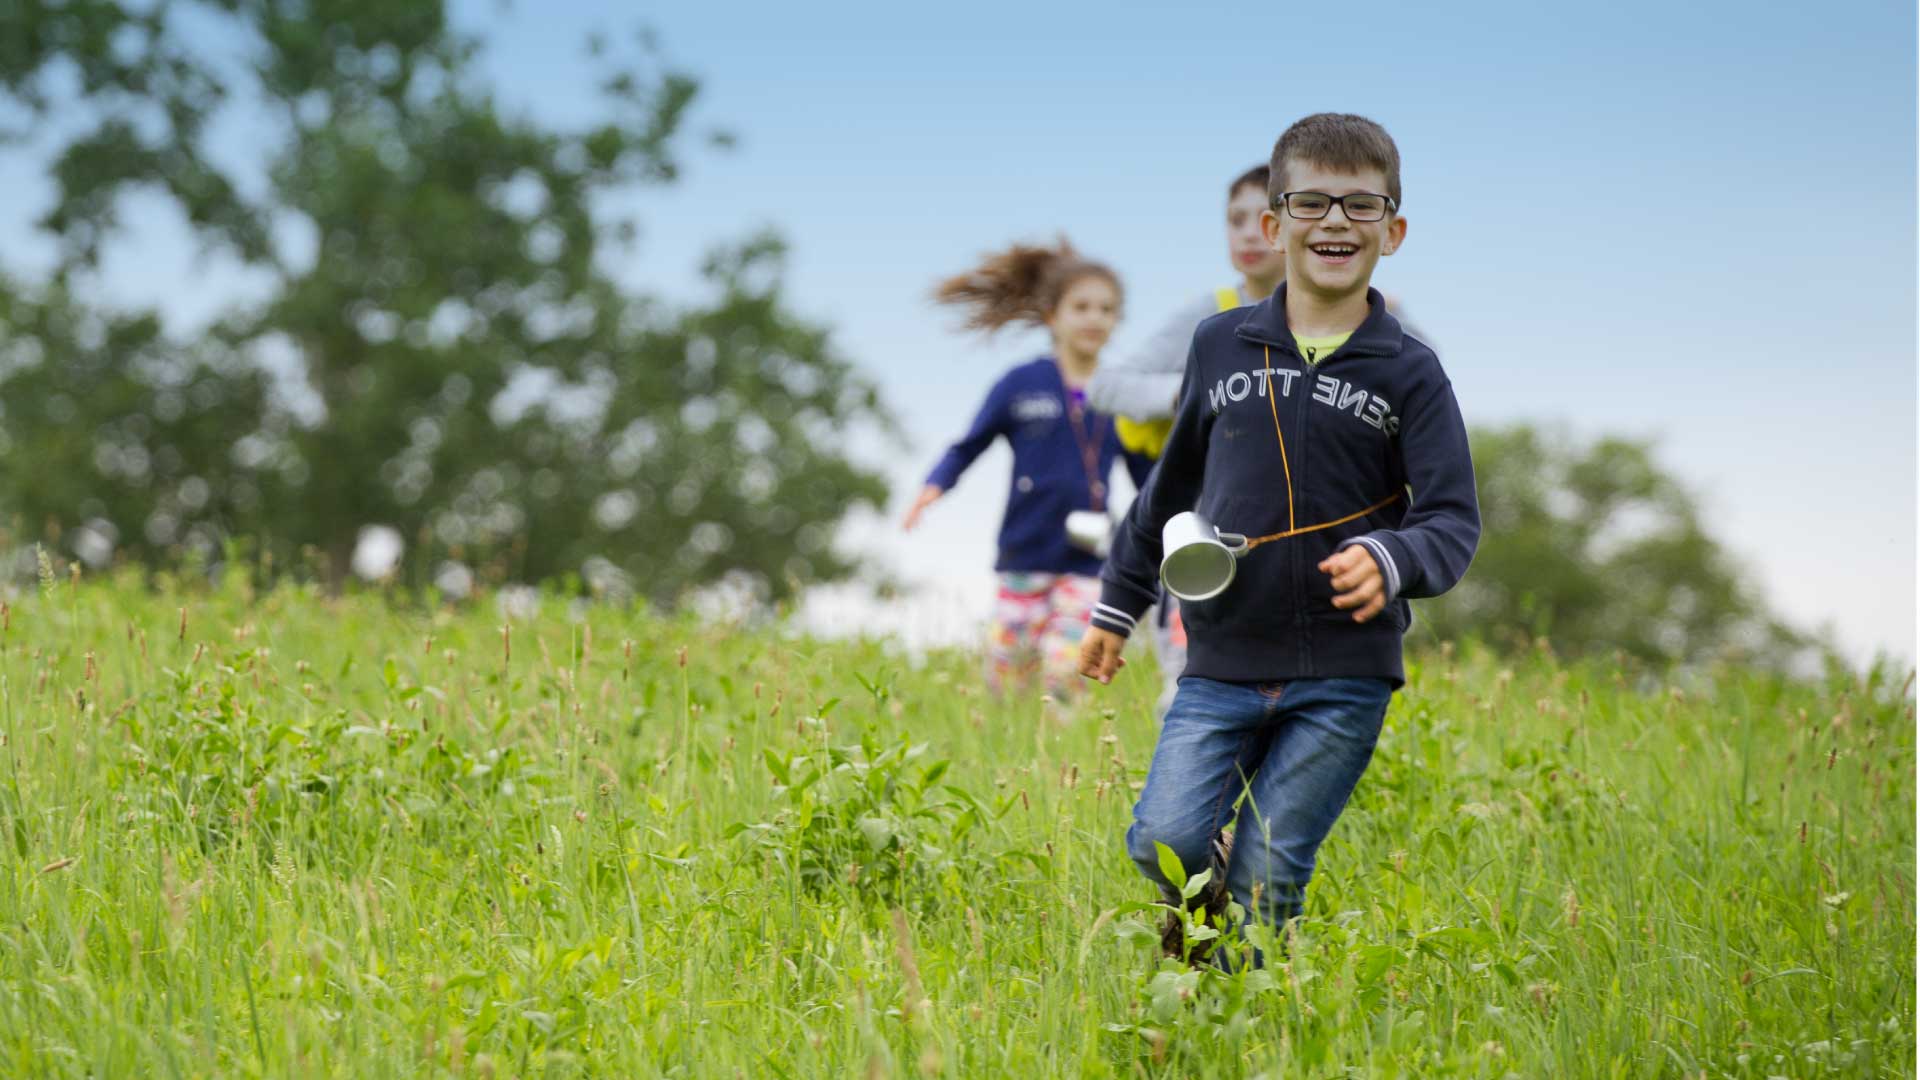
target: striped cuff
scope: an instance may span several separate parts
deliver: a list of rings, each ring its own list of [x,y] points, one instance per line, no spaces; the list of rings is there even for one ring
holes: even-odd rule
[[[1342,549],[1353,544],[1363,544],[1379,566],[1385,585],[1385,601],[1390,603],[1399,596],[1402,581],[1397,565],[1385,545],[1371,536],[1355,536],[1340,544]]]
[[[1091,614],[1090,621],[1094,625],[1125,637],[1131,635],[1137,624],[1136,618],[1116,607],[1105,603],[1097,603]]]

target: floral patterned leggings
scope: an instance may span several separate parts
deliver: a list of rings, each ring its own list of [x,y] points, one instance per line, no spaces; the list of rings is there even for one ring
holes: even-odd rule
[[[1099,579],[1084,575],[1010,571],[998,574],[999,587],[986,655],[986,674],[989,687],[996,696],[1028,689],[1039,674],[1047,693],[1057,700],[1067,700],[1079,692],[1078,651],[1100,592]]]

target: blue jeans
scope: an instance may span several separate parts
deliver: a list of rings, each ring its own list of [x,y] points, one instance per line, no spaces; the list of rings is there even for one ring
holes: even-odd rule
[[[1207,868],[1213,838],[1225,824],[1243,790],[1251,796],[1240,805],[1227,881],[1232,896],[1253,918],[1278,931],[1285,920],[1299,914],[1318,851],[1370,761],[1393,689],[1385,679],[1323,678],[1247,685],[1185,676],[1165,719],[1127,837],[1128,853],[1150,880],[1169,888],[1159,868],[1155,841],[1168,845],[1190,875]]]

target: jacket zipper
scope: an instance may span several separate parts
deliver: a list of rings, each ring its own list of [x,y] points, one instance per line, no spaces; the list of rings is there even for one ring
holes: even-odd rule
[[[1306,487],[1308,472],[1306,443],[1309,412],[1307,404],[1317,370],[1305,362],[1292,343],[1277,343],[1255,333],[1241,334],[1242,339],[1255,341],[1294,359],[1299,371],[1291,398],[1294,411],[1294,438],[1287,442],[1292,449],[1294,480],[1290,497],[1297,506]],[[1311,622],[1304,605],[1296,605],[1293,617],[1299,670],[1309,676],[1313,674],[1312,652],[1309,640]],[[1298,542],[1287,543],[1287,566],[1293,597],[1308,596],[1306,574],[1311,570],[1304,563],[1304,545]],[[1269,375],[1269,393],[1275,392],[1274,379]]]
[[[1295,502],[1300,503],[1308,487],[1310,472],[1308,427],[1310,415],[1307,405],[1312,392],[1312,383],[1317,374],[1314,366],[1302,362],[1301,386],[1295,401],[1295,452],[1299,462],[1300,481]],[[1295,620],[1299,654],[1300,670],[1312,677],[1314,669],[1310,638],[1311,622],[1305,603],[1295,604]],[[1310,595],[1306,574],[1317,571],[1305,565],[1305,544],[1297,538],[1290,544],[1293,554],[1294,596],[1304,598]]]

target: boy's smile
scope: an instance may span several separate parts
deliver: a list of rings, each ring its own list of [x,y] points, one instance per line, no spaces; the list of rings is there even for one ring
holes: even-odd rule
[[[1287,277],[1293,284],[1325,301],[1337,301],[1366,290],[1380,256],[1391,254],[1404,238],[1407,223],[1391,209],[1381,221],[1353,221],[1343,205],[1336,204],[1319,220],[1295,218],[1284,206],[1263,214],[1263,230],[1274,249],[1285,253]],[[1386,178],[1378,169],[1355,172],[1335,171],[1293,159],[1284,171],[1288,191],[1317,192],[1335,196],[1386,192]]]

